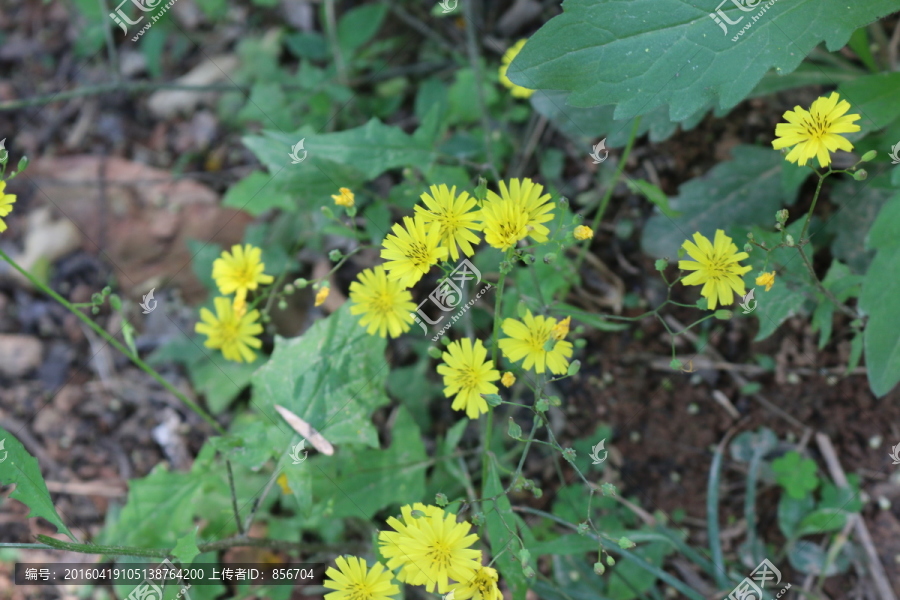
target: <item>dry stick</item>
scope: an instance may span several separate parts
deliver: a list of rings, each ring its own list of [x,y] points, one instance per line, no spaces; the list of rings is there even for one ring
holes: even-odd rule
[[[879,558],[867,527],[860,514],[856,513],[850,515],[849,520],[855,520],[854,527],[859,541],[863,546],[867,555],[872,577],[881,600],[898,600],[895,596]],[[828,467],[830,475],[839,488],[849,488],[849,483],[837,457],[835,450],[828,436],[820,432],[815,436],[820,451]]]
[[[804,430],[808,428],[805,425],[758,393],[751,394],[763,406],[784,419],[799,429]],[[711,344],[707,343],[702,351],[712,357],[714,361],[722,362],[726,362],[724,358]],[[738,386],[742,387],[749,383],[743,376],[734,371],[728,371],[728,373]],[[666,316],[665,321],[672,327],[679,330],[684,330],[684,327],[678,320],[671,316]],[[699,338],[693,333],[689,331],[684,331],[683,334],[688,340],[696,344]]]

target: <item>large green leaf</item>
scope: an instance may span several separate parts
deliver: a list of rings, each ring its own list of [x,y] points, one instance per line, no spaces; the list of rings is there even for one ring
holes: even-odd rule
[[[275,348],[271,358],[252,378],[254,406],[266,413],[274,422],[281,423],[286,432],[291,431],[274,409],[275,403],[285,407],[323,434],[333,444],[352,442],[378,447],[377,433],[370,420],[370,414],[376,408],[389,402],[385,389],[388,367],[384,354],[386,343],[383,338],[368,335],[349,311],[346,304],[329,317],[318,321],[302,336],[291,339],[276,337]]]
[[[791,73],[814,47],[823,41],[832,52],[844,46],[857,28],[898,9],[895,0],[875,0],[852,4],[839,0],[773,0],[769,2],[697,0],[636,0],[626,3],[615,0],[565,0],[562,14],[549,21],[532,37],[510,67],[507,75],[517,84],[533,89],[552,89],[572,92],[567,101],[573,106],[616,105],[615,118],[620,120],[647,113],[662,104],[670,104],[670,120],[681,121],[716,100],[721,108],[730,108],[748,96],[770,67],[781,73]],[[718,25],[711,16],[718,8],[733,25]],[[752,22],[752,26],[739,37],[738,32]]]
[[[859,77],[841,85],[839,89],[841,95],[851,103],[852,107],[851,112],[860,114],[862,118],[859,122],[864,132],[885,127],[900,115],[900,102],[897,102],[897,93],[900,88],[900,73],[880,73],[873,75]]]
[[[688,181],[679,188],[679,195],[671,200],[670,206],[681,213],[681,217],[673,218],[658,213],[649,219],[644,229],[642,243],[644,250],[652,256],[674,258],[679,247],[697,231],[711,239],[717,228],[727,230],[734,225],[748,226],[774,223],[776,211],[794,202],[797,190],[807,174],[786,162],[781,154],[770,149],[751,146],[737,146],[732,150],[733,160],[718,164],[704,177]]]
[[[496,497],[496,500],[484,500],[483,505],[491,551],[496,560],[497,566],[508,587],[512,592],[513,600],[524,600],[528,587],[528,582],[524,575],[521,564],[516,560],[515,555],[519,549],[517,540],[510,530],[515,531],[517,522],[508,497],[504,492],[497,470],[494,464],[490,461],[488,469],[488,477],[484,491],[485,497]]]
[[[864,279],[859,305],[862,311],[868,315],[864,340],[868,379],[873,392],[878,396],[886,395],[900,380],[900,338],[897,334],[900,329],[900,280],[897,276],[897,266],[900,262],[900,193],[889,200],[882,208],[869,234],[868,245],[877,250]]]
[[[391,436],[392,440],[390,447],[382,450],[355,447],[346,451],[339,449],[335,458],[318,456],[311,465],[313,481],[313,492],[318,501],[331,502],[331,515],[335,517],[355,517],[367,519],[379,510],[392,504],[405,504],[421,500],[425,489],[425,471],[429,465],[420,431],[408,410],[400,406]]]
[[[9,496],[28,506],[30,510],[28,517],[42,517],[71,539],[77,541],[70,531],[62,521],[54,506],[37,461],[12,434],[0,427],[0,477],[0,484],[6,485],[15,484],[15,488]]]
[[[839,207],[840,212],[832,213],[836,216],[829,219],[823,230],[827,234],[835,236],[831,246],[832,254],[850,267],[853,272],[860,273],[865,272],[874,252],[864,244],[864,240],[884,203],[896,193],[890,181],[890,175],[885,172],[877,175],[871,174],[867,181],[861,182],[848,178],[835,183],[828,196],[830,202]],[[811,237],[818,233],[818,229],[810,228]]]

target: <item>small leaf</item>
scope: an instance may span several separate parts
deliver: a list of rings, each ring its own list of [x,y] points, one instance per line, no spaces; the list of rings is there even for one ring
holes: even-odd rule
[[[515,439],[521,439],[522,434],[522,430],[520,426],[516,423],[512,417],[509,417],[508,424],[508,435]]]
[[[816,474],[817,467],[814,461],[803,457],[797,451],[791,451],[772,462],[772,469],[776,476],[776,480],[793,499],[800,499],[809,494],[819,486],[819,480]]]
[[[653,204],[658,207],[663,214],[671,218],[681,217],[681,213],[672,209],[669,205],[669,198],[662,189],[651,183],[645,180],[639,179],[638,180],[626,179],[626,182],[631,191],[642,195]]]
[[[194,528],[189,534],[179,538],[171,554],[180,561],[183,565],[187,565],[191,564],[193,560],[200,552],[197,543],[197,528]]]

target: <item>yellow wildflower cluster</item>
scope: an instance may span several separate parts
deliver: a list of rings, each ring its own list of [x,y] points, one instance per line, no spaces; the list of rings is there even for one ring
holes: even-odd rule
[[[535,90],[523,87],[512,82],[507,75],[508,68],[515,57],[519,54],[526,43],[527,39],[521,39],[504,53],[498,73],[500,83],[512,91],[510,92],[513,97],[526,99],[533,95]]]
[[[16,195],[5,193],[6,181],[0,180],[0,232],[6,231],[7,225],[3,218],[9,215],[13,208],[13,204],[18,200]]]
[[[260,314],[258,310],[247,311],[246,301],[248,292],[257,290],[260,285],[271,284],[275,278],[264,273],[265,266],[261,259],[261,249],[250,245],[233,245],[231,252],[225,251],[213,263],[212,276],[222,296],[214,299],[215,314],[203,307],[200,312],[201,321],[194,326],[196,332],[207,336],[205,347],[221,350],[224,358],[237,362],[252,362],[257,358],[252,349],[259,349],[263,344],[257,336],[263,332],[263,327],[259,322]],[[234,300],[227,298],[229,294],[234,294]]]
[[[547,241],[549,229],[543,224],[553,219],[553,206],[549,194],[542,194],[544,187],[526,178],[500,182],[499,193],[489,191],[481,209],[476,200],[464,191],[457,194],[455,186],[433,185],[421,197],[422,203],[415,206],[415,214],[394,225],[382,244],[381,257],[387,262],[372,269],[365,269],[350,287],[351,314],[362,315],[360,323],[372,335],[397,337],[410,329],[416,308],[409,290],[439,262],[453,260],[474,255],[481,231],[488,245],[506,251],[527,236],[537,242]]]
[[[502,600],[496,570],[482,566],[482,552],[472,547],[479,539],[478,534],[470,533],[471,523],[458,521],[455,514],[447,512],[439,507],[418,503],[401,507],[401,517],[387,519],[391,530],[381,531],[378,536],[380,553],[387,559],[387,569],[379,562],[367,571],[365,561],[356,557],[337,558],[338,569],[328,568],[324,586],[335,591],[326,595],[326,600],[386,600],[399,593],[399,588],[394,582],[391,572],[396,572],[396,580],[411,585],[422,585],[427,592],[446,594],[452,591],[455,600]]]

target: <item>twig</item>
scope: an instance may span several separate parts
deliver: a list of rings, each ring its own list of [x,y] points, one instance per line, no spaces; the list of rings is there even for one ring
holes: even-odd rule
[[[779,407],[775,405],[759,393],[753,393],[752,397],[765,407],[790,423],[801,431],[808,427]],[[698,354],[702,353],[706,353],[718,362],[726,362],[722,356],[708,342]],[[734,371],[727,371],[736,384],[741,387],[745,386],[749,382],[743,376]],[[670,315],[664,318],[673,328],[683,328],[680,322]],[[690,341],[696,345],[698,338],[694,333],[687,331],[683,335]]]
[[[868,559],[871,575],[881,600],[896,600],[889,581],[876,551],[866,524],[859,513],[849,515],[849,520],[855,520],[854,526],[859,542],[864,548]],[[818,431],[815,437],[820,451],[827,465],[831,477],[839,488],[849,488],[849,483],[837,457],[836,452],[828,436]]]
[[[45,481],[49,492],[62,493],[73,495],[112,497],[122,497],[126,495],[126,490],[123,482],[119,481],[112,481],[110,482],[100,480],[96,481],[74,482]]]

